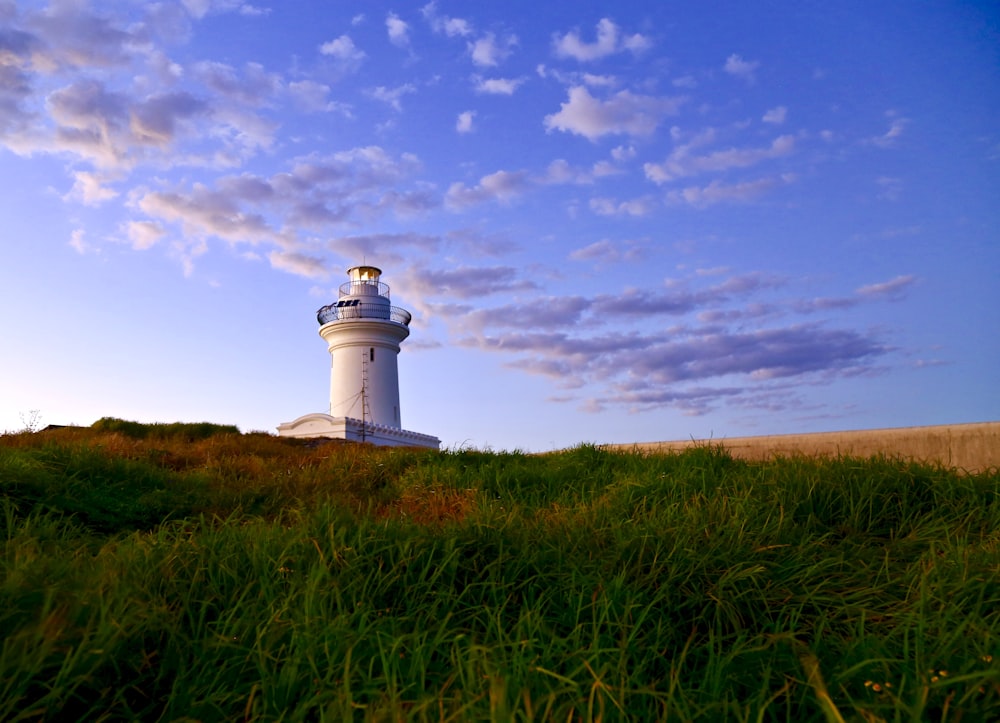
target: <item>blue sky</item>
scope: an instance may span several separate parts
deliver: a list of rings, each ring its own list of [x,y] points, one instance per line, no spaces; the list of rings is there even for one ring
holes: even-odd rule
[[[357,262],[380,266],[395,303],[415,315],[399,361],[403,427],[442,438],[443,445],[538,450],[573,445],[1000,420],[1000,12],[994,2],[819,2],[419,3],[209,0],[0,2],[0,210],[2,215],[0,429],[16,430],[34,409],[44,423],[89,424],[103,415],[151,421],[214,421],[262,431],[328,405],[328,356],[315,317]]]

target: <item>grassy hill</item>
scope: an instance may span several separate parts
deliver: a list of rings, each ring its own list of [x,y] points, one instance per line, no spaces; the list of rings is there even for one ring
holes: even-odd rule
[[[686,720],[794,721],[1000,720],[1000,472],[966,475],[881,457],[866,459],[739,461],[714,446],[649,457],[586,446],[546,455],[464,450],[441,452],[287,440],[214,425],[146,425],[107,419],[90,428],[0,435],[0,529],[4,543],[0,584],[0,720]]]

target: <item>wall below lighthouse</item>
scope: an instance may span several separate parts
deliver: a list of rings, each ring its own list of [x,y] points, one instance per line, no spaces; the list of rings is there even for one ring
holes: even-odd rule
[[[329,438],[374,444],[380,446],[400,446],[439,449],[441,441],[434,436],[380,425],[362,422],[362,420],[348,417],[335,417],[320,413],[306,414],[294,421],[278,425],[278,436],[302,438]]]

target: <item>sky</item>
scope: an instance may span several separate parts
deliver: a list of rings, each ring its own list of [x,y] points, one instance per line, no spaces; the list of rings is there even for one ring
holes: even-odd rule
[[[393,301],[414,316],[399,358],[402,427],[440,438],[445,448],[541,451],[577,445],[1000,421],[1000,9],[995,2],[713,2],[382,2],[378,0],[0,1],[0,431],[36,424],[90,424],[104,415],[147,422],[210,421],[262,432],[329,405],[329,357],[314,312],[334,300],[350,266],[365,263],[381,267]]]

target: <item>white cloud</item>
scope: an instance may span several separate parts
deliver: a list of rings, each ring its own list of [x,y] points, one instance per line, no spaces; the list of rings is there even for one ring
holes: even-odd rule
[[[365,92],[370,97],[388,104],[397,111],[401,111],[401,99],[403,95],[416,92],[416,87],[409,83],[393,88],[388,88],[381,86]]]
[[[274,140],[274,135],[279,126],[277,122],[260,113],[250,110],[220,107],[213,110],[213,119],[217,124],[203,132],[221,142],[210,164],[219,166],[238,165],[262,150],[270,148]]]
[[[608,18],[603,18],[597,23],[596,40],[592,43],[583,42],[576,30],[571,31],[562,36],[557,35],[553,36],[553,51],[557,57],[574,59],[581,62],[596,60],[626,50],[638,53],[651,47],[651,40],[639,34],[628,36],[622,36],[617,25]]]
[[[387,16],[385,21],[389,39],[391,43],[399,47],[407,47],[409,44],[409,25],[393,12],[390,12]]]
[[[104,179],[95,173],[80,171],[74,174],[74,184],[70,191],[64,196],[64,200],[76,200],[91,206],[96,206],[119,195],[117,191],[102,186]]]
[[[763,161],[787,155],[794,150],[795,136],[787,135],[778,136],[767,148],[732,148],[701,155],[692,155],[691,150],[706,142],[706,138],[715,137],[710,131],[697,137],[689,144],[678,146],[663,163],[644,163],[644,170],[647,178],[656,183],[662,183],[705,172],[717,172],[735,168],[749,167]]]
[[[596,162],[588,169],[573,166],[564,159],[556,159],[549,164],[544,175],[537,180],[541,183],[548,184],[593,184],[595,179],[623,173],[620,168],[608,161],[602,160]]]
[[[599,75],[588,73],[584,73],[582,77],[584,84],[594,87],[612,87],[618,84],[618,80],[615,76],[605,75]]]
[[[12,56],[0,66],[0,142],[17,153],[65,153],[76,163],[90,163],[98,173],[111,168],[122,173],[145,163],[213,167],[237,164],[271,144],[278,124],[256,109],[269,107],[284,84],[280,76],[253,62],[237,69],[223,63],[200,61],[186,70],[151,45],[142,21],[131,24],[128,32],[121,30],[113,19],[88,15],[85,3],[60,3],[44,14],[24,15],[31,32],[14,29],[1,54]],[[97,203],[108,194],[98,190],[91,179],[80,176],[71,195],[87,203]],[[158,5],[153,19],[162,20],[166,10]],[[158,31],[170,35],[170,17]],[[242,106],[253,106],[252,113]]]
[[[763,115],[762,120],[764,122],[779,125],[785,123],[787,112],[787,108],[784,106],[778,106],[769,110]]]
[[[147,30],[142,23],[128,24],[91,10],[85,2],[65,2],[49,3],[44,10],[24,8],[22,16],[18,17],[17,6],[26,4],[9,2],[0,3],[0,15],[4,23],[3,44],[4,66],[13,67],[20,61],[21,67],[45,73],[94,67],[99,68],[125,67],[134,59],[139,48],[148,48]],[[23,21],[23,27],[17,27],[19,20]]]
[[[84,254],[94,249],[85,241],[85,231],[82,229],[74,229],[71,233],[69,245],[80,254]]]
[[[906,126],[908,125],[910,119],[902,118],[892,118],[890,127],[884,134],[869,139],[869,142],[874,145],[885,148],[893,146],[902,135]],[[891,116],[893,114],[886,114]]]
[[[98,80],[88,79],[78,81],[52,92],[48,98],[49,113],[60,127],[56,131],[55,143],[60,149],[72,151],[100,166],[111,167],[122,165],[126,162],[128,139],[126,131],[128,101],[124,95],[108,90]]]
[[[622,38],[622,47],[627,50],[635,54],[638,54],[647,50],[652,47],[652,42],[649,38],[637,33]]]
[[[443,30],[447,36],[452,37],[456,36],[465,37],[473,34],[473,26],[467,20],[459,18],[446,18],[443,24]]]
[[[194,262],[196,258],[205,254],[208,250],[208,246],[207,241],[203,238],[182,238],[174,241],[171,245],[171,253],[181,264],[183,273],[185,277],[189,277],[193,275],[195,268]]]
[[[588,44],[581,39],[577,31],[571,31],[561,37],[557,35],[553,39],[554,53],[559,57],[573,58],[580,61],[587,61],[597,59],[615,53],[618,48],[618,28],[610,19],[604,18],[597,24],[597,37],[595,42]]]
[[[881,297],[898,298],[902,291],[915,283],[918,279],[913,275],[900,275],[888,281],[864,286],[857,289],[856,293],[864,297]]]
[[[244,4],[239,7],[239,12],[241,15],[255,17],[265,16],[271,13],[271,8],[263,8],[247,4]]]
[[[456,123],[456,131],[460,133],[470,133],[473,129],[473,120],[475,115],[475,111],[464,111],[458,115]]]
[[[467,44],[473,63],[482,67],[495,67],[511,55],[513,47],[517,45],[518,41],[517,37],[513,35],[508,36],[504,41],[498,43],[494,33],[488,33],[475,41]]]
[[[330,274],[323,261],[316,257],[296,252],[274,250],[267,255],[273,268],[309,278],[325,278]]]
[[[732,54],[727,58],[723,69],[729,74],[742,79],[749,83],[755,82],[755,71],[760,65],[759,61],[746,61],[740,55]]]
[[[602,160],[595,163],[592,169],[592,175],[596,178],[620,174],[623,170],[609,161]]]
[[[625,134],[639,136],[650,136],[665,116],[676,114],[685,97],[673,98],[638,95],[626,90],[618,92],[605,101],[593,97],[585,86],[570,87],[568,101],[561,104],[561,111],[544,117],[544,123],[547,130],[558,130],[584,136],[592,141],[606,134]]]
[[[474,80],[476,82],[475,91],[479,93],[506,95],[512,95],[517,89],[524,82],[523,78],[498,78],[484,79],[475,75]]]
[[[564,159],[556,159],[550,163],[541,182],[548,184],[565,184],[569,183],[580,184],[592,183],[593,179],[586,171],[573,167],[569,162]]]
[[[130,116],[130,130],[136,141],[148,145],[164,147],[172,143],[178,135],[178,127],[191,119],[207,115],[210,109],[205,102],[186,92],[172,92],[146,98],[132,108]]]
[[[193,240],[213,236],[232,242],[255,243],[266,240],[277,241],[280,237],[269,227],[262,214],[243,211],[238,199],[221,192],[212,190],[200,184],[196,184],[189,193],[167,192],[149,192],[139,198],[137,207],[149,216],[181,225],[184,235]]]
[[[442,33],[450,37],[458,36],[463,37],[469,36],[474,32],[472,24],[468,21],[464,19],[438,15],[437,13],[436,2],[430,2],[421,9],[421,13],[428,22],[433,30],[438,33]]]
[[[600,197],[589,200],[589,207],[595,214],[603,216],[645,216],[653,210],[655,205],[653,200],[649,196],[625,201],[618,201],[614,199]]]
[[[288,92],[302,110],[310,112],[318,112],[331,110],[342,107],[328,100],[328,96],[331,89],[328,85],[307,79],[300,81],[295,81],[288,84]]]
[[[499,171],[492,174],[482,177],[477,185],[471,188],[460,182],[453,183],[446,192],[445,203],[448,208],[454,210],[460,210],[473,205],[487,201],[494,200],[504,203],[508,202],[524,191],[527,185],[527,175],[522,171],[515,172]]]
[[[616,161],[621,162],[634,158],[637,152],[634,145],[630,145],[626,146],[622,145],[612,149],[611,154],[612,158]]]
[[[300,232],[314,232],[325,235],[346,224],[374,221],[387,214],[410,215],[441,205],[438,197],[420,184],[409,188],[400,185],[419,168],[419,160],[410,154],[391,156],[377,146],[366,146],[326,155],[312,154],[289,160],[286,168],[268,177],[245,173],[220,178],[211,186],[201,184],[154,191],[143,188],[132,193],[130,205],[147,216],[125,228],[133,244],[153,244],[172,226],[177,228],[177,254],[188,274],[194,267],[194,258],[205,249],[211,236],[235,245],[271,244],[280,253],[271,260],[276,267],[306,275],[316,275],[321,267],[303,252]]]
[[[498,294],[502,294],[509,297],[512,293],[536,288],[536,283],[523,278],[516,267],[504,266],[480,267],[463,265],[449,267],[437,265],[424,268],[413,268],[403,275],[402,279],[395,277],[394,286],[403,282],[407,291],[407,298],[420,299],[429,299],[443,296],[449,299],[476,299]],[[460,308],[466,311],[470,308],[463,304]]]
[[[883,200],[895,201],[899,199],[902,193],[903,187],[903,183],[901,179],[892,177],[878,177],[876,183],[880,189],[877,197]]]
[[[589,261],[594,262],[601,266],[612,263],[639,261],[645,254],[645,249],[642,245],[632,241],[615,242],[609,239],[603,239],[585,247],[576,249],[569,254],[569,258],[576,261]]]
[[[212,0],[181,0],[181,3],[190,14],[196,18],[200,18],[206,15],[212,7]]]
[[[323,55],[329,56],[339,60],[354,63],[358,63],[365,58],[365,53],[354,45],[353,40],[345,34],[323,44],[319,48],[319,52]]]
[[[669,193],[667,198],[674,202],[682,202],[697,208],[702,209],[722,202],[745,202],[755,199],[779,184],[778,179],[770,178],[762,178],[757,180],[731,184],[726,184],[716,179],[704,187],[693,186]]]
[[[158,242],[165,234],[165,230],[157,223],[150,221],[131,221],[126,224],[125,228],[126,234],[130,241],[133,248],[137,250],[145,250],[150,248]]]
[[[793,307],[797,312],[807,314],[818,312],[825,312],[836,309],[848,309],[867,302],[890,301],[900,301],[903,297],[906,290],[918,281],[915,275],[900,275],[888,281],[870,284],[855,289],[855,295],[846,297],[815,297],[811,299],[800,299],[793,303]]]
[[[182,80],[185,75],[185,69],[178,63],[174,61],[163,52],[158,50],[153,50],[149,55],[149,69],[153,78],[166,85],[172,85]],[[151,82],[147,77],[144,81]],[[137,81],[141,78],[137,77]]]

